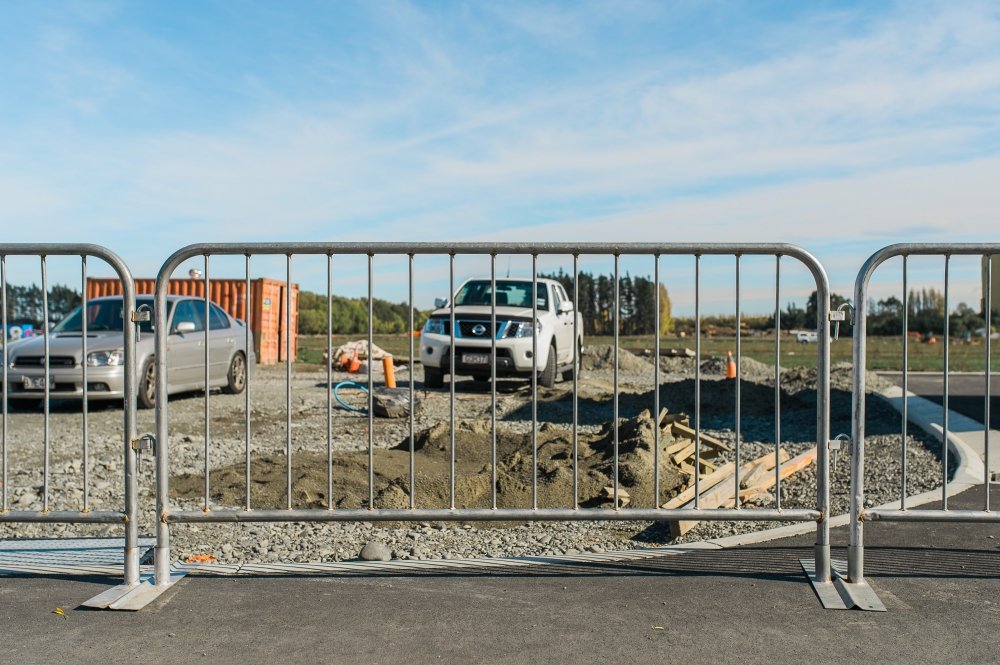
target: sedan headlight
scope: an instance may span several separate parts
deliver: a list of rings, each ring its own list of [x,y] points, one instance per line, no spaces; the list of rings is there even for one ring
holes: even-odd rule
[[[92,367],[111,366],[119,366],[124,364],[125,358],[123,348],[111,351],[98,351],[87,354],[87,365]]]
[[[423,329],[423,333],[430,334],[445,335],[445,321],[442,319],[428,319]]]
[[[519,338],[527,338],[532,336],[535,326],[530,322],[519,322],[513,323],[507,334],[508,337]],[[540,321],[536,320],[535,324],[539,333],[542,331],[542,325]]]

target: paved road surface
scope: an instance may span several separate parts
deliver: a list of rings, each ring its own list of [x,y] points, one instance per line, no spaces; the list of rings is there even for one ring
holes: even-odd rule
[[[563,565],[488,574],[414,574],[398,577],[305,577],[238,579],[189,577],[144,611],[135,614],[73,609],[109,583],[105,580],[0,577],[0,663],[24,663],[324,663],[698,663],[982,663],[1000,660],[995,631],[1000,623],[1000,526],[877,523],[869,526],[868,575],[890,612],[823,611],[801,572],[797,559],[811,556],[811,535],[765,545],[623,563]],[[954,506],[980,506],[981,489],[950,500]],[[844,545],[847,533],[837,528],[833,543]],[[67,608],[67,619],[51,613],[56,606]]]
[[[949,408],[982,423],[984,418],[985,394],[985,379],[983,375],[958,374],[949,376]],[[939,404],[943,403],[943,376],[939,373],[910,373],[908,377],[909,391]],[[991,404],[990,411],[991,429],[1000,429],[1000,375],[994,373],[991,377]],[[902,375],[898,373],[880,373],[882,377],[902,386]]]

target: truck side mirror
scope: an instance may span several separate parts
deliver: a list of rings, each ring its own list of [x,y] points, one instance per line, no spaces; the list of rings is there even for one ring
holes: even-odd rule
[[[442,308],[448,305],[448,300],[443,298],[435,298],[434,303],[435,308]]]
[[[564,314],[569,313],[574,311],[574,306],[572,302],[568,301],[561,301],[558,306],[558,314]]]

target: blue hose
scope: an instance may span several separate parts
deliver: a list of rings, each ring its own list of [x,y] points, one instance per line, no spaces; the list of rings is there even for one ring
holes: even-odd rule
[[[338,404],[346,410],[356,412],[367,413],[367,409],[365,408],[356,407],[347,403],[340,397],[339,392],[340,389],[345,387],[359,389],[367,394],[369,389],[365,386],[356,382],[349,381],[337,383],[333,390],[333,395]]]

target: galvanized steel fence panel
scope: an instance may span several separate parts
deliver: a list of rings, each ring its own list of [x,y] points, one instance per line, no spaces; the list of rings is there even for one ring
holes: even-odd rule
[[[123,574],[125,586],[139,583],[136,457],[136,405],[135,348],[136,342],[135,297],[131,272],[122,259],[110,250],[98,245],[50,243],[28,244],[0,244],[0,310],[2,314],[2,327],[5,338],[2,375],[2,428],[0,445],[2,461],[2,490],[0,494],[0,523],[123,523],[125,531],[124,567]],[[12,510],[8,500],[9,477],[8,440],[10,429],[9,398],[9,347],[6,341],[8,322],[8,257],[38,257],[40,267],[43,321],[44,355],[42,367],[43,388],[40,396],[43,404],[42,467],[43,477],[41,507],[37,510]],[[87,293],[87,258],[100,259],[115,272],[122,285],[123,308],[124,396],[124,417],[122,438],[124,502],[119,509],[92,511],[90,495],[90,439],[88,404],[89,388],[88,384]],[[82,414],[80,456],[83,479],[83,491],[79,510],[50,510],[50,407],[52,386],[49,323],[47,258],[54,256],[75,256],[80,258],[80,270],[83,314],[81,337],[81,389],[80,394]]]
[[[286,294],[291,292],[294,255],[326,256],[328,306],[332,295],[332,260],[339,255],[367,256],[368,346],[373,341],[373,263],[378,255],[407,257],[411,333],[413,329],[414,256],[433,255],[449,257],[449,368],[455,368],[455,255],[489,256],[491,287],[496,285],[496,258],[499,254],[531,256],[532,283],[537,292],[537,258],[543,255],[573,256],[574,305],[579,302],[578,281],[580,255],[613,256],[617,290],[620,256],[649,256],[658,284],[660,256],[688,255],[694,258],[697,332],[695,398],[696,460],[701,459],[700,391],[701,367],[700,261],[703,256],[732,256],[735,262],[737,331],[740,317],[740,261],[742,256],[775,256],[775,319],[780,315],[780,265],[783,257],[797,260],[811,273],[817,293],[817,492],[815,509],[780,507],[780,462],[775,469],[779,497],[774,508],[700,508],[699,469],[695,470],[695,506],[688,509],[659,508],[659,442],[657,438],[654,482],[657,508],[620,508],[618,480],[618,339],[620,308],[616,307],[614,337],[613,439],[614,443],[614,509],[580,508],[577,480],[578,381],[579,362],[573,364],[573,503],[561,508],[538,507],[537,372],[531,372],[531,417],[532,491],[530,508],[502,508],[497,505],[496,295],[491,296],[491,412],[493,489],[490,508],[460,508],[455,505],[455,380],[450,381],[449,397],[450,443],[450,508],[418,508],[414,493],[414,379],[410,374],[409,471],[409,507],[400,509],[376,508],[374,498],[374,398],[373,371],[368,372],[368,460],[369,488],[367,509],[342,509],[333,507],[332,382],[332,314],[327,320],[327,507],[320,509],[301,509],[292,507],[292,361],[285,367],[285,453],[287,488],[284,509],[252,509],[250,504],[252,432],[250,418],[254,378],[248,374],[245,396],[245,425],[246,501],[241,509],[213,509],[209,501],[210,449],[209,390],[205,395],[204,504],[199,511],[172,507],[169,500],[170,436],[167,353],[168,331],[164,324],[156,327],[156,428],[157,516],[156,581],[163,586],[170,583],[170,525],[176,523],[332,521],[424,521],[633,520],[727,520],[816,522],[815,579],[829,582],[829,472],[827,446],[829,438],[829,286],[825,270],[811,254],[796,246],[784,244],[538,243],[237,243],[229,244],[194,244],[178,250],[163,264],[156,281],[155,319],[166,322],[168,285],[173,272],[185,261],[202,257],[207,286],[211,256],[245,256],[245,279],[249,282],[252,255],[286,256]],[[775,339],[775,457],[780,456],[779,340]],[[736,468],[740,463],[740,348],[737,334],[736,429]],[[659,413],[659,337],[657,333],[654,385],[654,416]],[[209,350],[205,346],[205,379],[208,386]],[[537,330],[532,339],[533,358],[537,359]],[[737,470],[735,500],[739,507],[739,474]],[[538,303],[535,297],[532,311],[537,322]],[[409,354],[415,359],[412,333]],[[290,303],[285,303],[285,315],[290,317]]]
[[[885,247],[872,255],[857,274],[854,290],[855,323],[853,345],[854,384],[852,393],[853,411],[851,490],[851,521],[848,557],[848,582],[855,584],[864,583],[864,523],[872,521],[902,521],[1000,523],[1000,513],[990,510],[990,421],[991,377],[990,366],[991,344],[989,321],[992,310],[992,256],[1000,253],[1000,244],[941,244],[903,243]],[[948,507],[949,489],[949,427],[950,327],[949,300],[952,256],[982,256],[984,283],[983,307],[987,317],[987,330],[984,347],[984,431],[985,443],[984,504],[982,510],[953,510]],[[941,257],[944,288],[944,307],[945,315],[943,355],[942,463],[941,509],[911,509],[907,507],[907,472],[906,463],[908,420],[908,386],[909,364],[908,319],[909,257]],[[870,281],[877,269],[888,260],[897,257],[902,259],[903,344],[902,349],[902,420],[901,473],[899,508],[865,508],[864,476],[865,472],[865,399],[867,359],[867,323]]]

